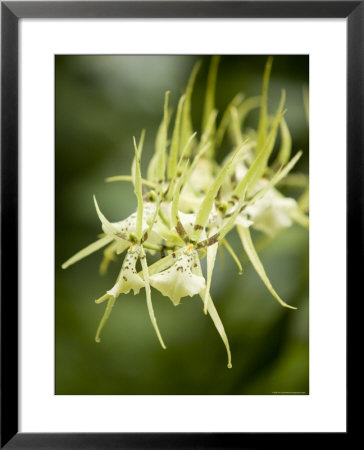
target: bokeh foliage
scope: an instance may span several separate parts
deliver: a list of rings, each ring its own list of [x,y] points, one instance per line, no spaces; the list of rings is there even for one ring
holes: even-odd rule
[[[244,265],[244,274],[239,276],[236,266],[227,253],[221,254],[213,275],[212,295],[230,341],[233,369],[227,369],[225,349],[209,317],[203,314],[201,301],[197,296],[184,298],[178,308],[156,290],[152,292],[155,312],[168,349],[161,349],[149,320],[144,293],[119,296],[99,345],[93,339],[105,305],[95,305],[94,300],[113,286],[123,258],[112,264],[106,276],[99,276],[100,251],[64,271],[60,266],[67,258],[94,240],[101,230],[92,199],[94,193],[106,216],[112,221],[118,221],[135,211],[136,202],[131,185],[125,182],[105,183],[104,179],[109,176],[129,173],[133,155],[132,135],[138,136],[143,127],[147,132],[142,161],[142,171],[152,154],[156,132],[162,116],[164,92],[171,89],[171,104],[175,106],[184,88],[193,65],[198,58],[203,61],[192,100],[195,130],[200,129],[205,84],[209,58],[205,56],[60,56],[56,57],[56,334],[56,394],[271,394],[275,392],[308,392],[308,232],[295,224],[268,244],[261,233],[254,233],[253,238],[262,249],[260,256],[273,285],[284,300],[298,307],[297,311],[282,308],[271,296],[247,260],[235,234],[230,241]],[[269,95],[270,112],[277,108],[281,87],[287,90],[287,122],[293,138],[293,153],[302,149],[304,154],[296,168],[296,172],[308,173],[308,127],[304,112],[302,89],[308,82],[308,56],[274,56]],[[223,56],[219,68],[216,99],[218,110],[222,112],[233,96],[242,90],[246,96],[259,95],[266,56]],[[229,150],[229,142],[226,138],[217,155],[220,161]],[[256,128],[258,113],[251,113],[247,124]],[[300,191],[292,190],[284,192],[295,197]]]

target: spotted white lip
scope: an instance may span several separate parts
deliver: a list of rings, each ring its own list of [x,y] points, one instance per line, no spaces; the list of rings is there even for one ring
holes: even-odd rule
[[[190,253],[184,252],[176,258],[176,262],[169,268],[150,277],[150,284],[164,295],[170,298],[174,305],[179,305],[181,297],[192,296],[200,293],[206,287],[205,279],[201,276],[192,273],[192,269],[194,262],[194,251],[188,252]]]
[[[138,247],[128,251],[123,263],[121,271],[118,277],[117,281],[111,290],[107,291],[107,293],[115,298],[122,293],[128,294],[132,289],[134,291],[134,295],[139,293],[140,289],[145,287],[145,283],[142,278],[138,274],[135,268],[138,257]]]

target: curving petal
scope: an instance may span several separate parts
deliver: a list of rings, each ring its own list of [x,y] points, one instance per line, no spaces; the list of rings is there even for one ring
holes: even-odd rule
[[[256,271],[266,286],[268,290],[273,296],[282,306],[293,309],[298,309],[290,305],[289,305],[281,299],[274,289],[266,274],[266,273],[252,242],[249,229],[239,226],[237,228],[243,247]]]
[[[210,296],[209,297],[208,308],[208,312],[225,346],[227,354],[228,362],[228,368],[232,368],[231,357],[231,353],[229,343],[224,327],[220,318],[213,302]],[[194,261],[193,272],[199,276],[202,276],[202,272],[200,262],[197,253],[194,256]],[[200,293],[201,300],[204,302],[205,291],[203,289]]]
[[[213,269],[215,264],[218,246],[218,245],[217,241],[216,243],[212,245],[207,248],[207,279],[205,292],[204,299],[204,313],[207,314],[208,310],[208,304],[210,296],[210,291]]]
[[[75,254],[64,263],[60,266],[64,269],[65,269],[71,265],[88,256],[96,251],[100,249],[112,241],[114,239],[110,236],[107,236],[103,237],[97,241],[89,245]]]

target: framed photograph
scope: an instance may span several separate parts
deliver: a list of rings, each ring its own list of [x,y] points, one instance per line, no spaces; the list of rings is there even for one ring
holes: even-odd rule
[[[292,441],[332,433],[347,440],[347,302],[355,288],[361,253],[363,187],[361,182],[363,134],[363,2],[336,1],[248,2],[243,1],[33,2],[2,2],[1,292],[1,447],[7,448],[241,448],[267,445],[269,439]]]

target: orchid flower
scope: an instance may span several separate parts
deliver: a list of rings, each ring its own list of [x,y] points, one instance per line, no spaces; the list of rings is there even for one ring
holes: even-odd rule
[[[174,305],[179,305],[181,297],[189,296],[191,297],[201,292],[205,288],[206,284],[204,277],[196,275],[192,272],[194,261],[194,253],[187,249],[176,258],[176,262],[169,268],[154,275],[150,276],[150,284],[164,295],[170,298]]]
[[[194,129],[191,116],[193,87],[200,65],[194,67],[185,91],[178,103],[172,132],[168,133],[172,116],[169,107],[169,90],[165,95],[162,120],[156,136],[154,154],[149,163],[145,179],[141,173],[140,162],[144,139],[144,130],[137,145],[134,137],[134,158],[130,175],[118,175],[108,178],[107,182],[122,181],[132,182],[137,203],[135,211],[125,219],[111,223],[101,211],[95,197],[94,202],[103,233],[98,240],[77,253],[63,264],[61,268],[66,268],[92,253],[105,247],[100,272],[105,273],[110,262],[117,260],[119,255],[125,252],[120,272],[114,285],[96,300],[97,304],[108,302],[96,334],[96,341],[100,342],[100,334],[119,296],[133,291],[135,296],[144,290],[150,319],[162,347],[166,348],[158,327],[152,304],[151,287],[170,299],[175,306],[181,305],[181,298],[200,296],[204,313],[210,316],[226,348],[229,368],[232,367],[230,347],[225,330],[211,297],[213,273],[219,247],[225,247],[237,265],[240,274],[244,271],[234,248],[228,242],[228,234],[236,228],[244,250],[261,279],[274,298],[284,307],[296,309],[283,301],[273,287],[255,249],[250,230],[256,229],[272,238],[279,232],[291,226],[294,221],[308,228],[308,184],[304,178],[304,191],[300,199],[285,197],[279,190],[280,184],[288,180],[292,183],[296,179],[290,173],[302,154],[298,152],[291,158],[292,142],[285,116],[285,91],[273,116],[269,116],[267,104],[269,80],[273,58],[269,58],[264,72],[261,96],[246,98],[240,93],[229,103],[219,123],[214,101],[219,58],[213,57],[210,65],[200,135]],[[232,137],[232,149],[220,166],[215,159],[215,154],[227,133]],[[260,107],[258,130],[246,131],[244,124],[246,116],[254,109]],[[278,133],[281,137],[281,144],[275,161],[269,165]],[[202,271],[200,261],[206,257],[207,263],[206,275]],[[161,256],[152,265],[147,257],[152,254]],[[139,260],[142,270],[136,269]]]

